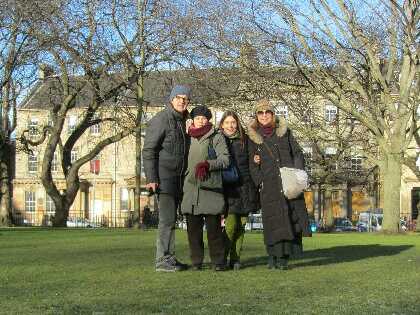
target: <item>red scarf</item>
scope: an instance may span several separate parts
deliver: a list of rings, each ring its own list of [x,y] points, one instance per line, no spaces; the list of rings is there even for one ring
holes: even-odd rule
[[[191,125],[188,130],[188,134],[192,137],[199,139],[204,135],[210,131],[212,127],[212,125],[213,124],[209,123],[204,126],[199,128],[194,127],[194,125]]]
[[[268,137],[272,135],[274,129],[272,125],[267,125],[269,126],[261,126],[261,127],[264,137]]]

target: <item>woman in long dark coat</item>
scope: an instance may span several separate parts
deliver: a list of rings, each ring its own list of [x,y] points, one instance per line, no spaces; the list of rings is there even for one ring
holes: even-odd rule
[[[303,193],[295,199],[288,200],[283,193],[282,183],[278,167],[304,168],[304,160],[302,151],[292,134],[284,118],[275,119],[274,111],[268,100],[264,99],[258,102],[255,109],[256,119],[249,125],[248,132],[250,140],[250,165],[251,175],[256,185],[260,186],[260,197],[264,230],[264,240],[269,258],[269,268],[288,269],[288,260],[291,255],[302,251],[302,236],[311,236],[306,208]]]
[[[224,193],[226,201],[225,224],[225,230],[227,242],[226,247],[226,252],[230,268],[237,270],[241,269],[240,258],[248,214],[258,210],[258,200],[257,189],[250,176],[249,163],[249,154],[248,150],[249,140],[242,127],[236,113],[232,111],[226,111],[222,117],[219,124],[219,128],[225,137],[231,158],[232,165],[237,169],[239,177],[235,182],[224,182]]]

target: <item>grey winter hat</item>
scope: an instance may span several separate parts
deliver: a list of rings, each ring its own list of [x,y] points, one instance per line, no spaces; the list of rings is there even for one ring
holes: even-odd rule
[[[190,87],[183,85],[175,85],[172,89],[172,90],[169,97],[169,101],[171,101],[178,95],[186,95],[190,100],[191,96],[191,91]]]

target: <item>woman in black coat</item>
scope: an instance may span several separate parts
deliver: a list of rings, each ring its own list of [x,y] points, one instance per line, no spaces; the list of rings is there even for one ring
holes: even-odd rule
[[[304,169],[304,160],[302,150],[294,138],[283,117],[276,121],[273,109],[268,100],[264,99],[258,102],[255,110],[256,118],[249,126],[248,133],[250,140],[250,168],[252,179],[260,188],[260,197],[264,230],[264,240],[269,258],[269,268],[288,269],[288,260],[290,255],[302,251],[302,236],[311,236],[307,212],[303,194],[294,199],[288,200],[283,193],[283,189],[279,171],[279,167],[288,167],[300,169]]]
[[[249,140],[242,127],[236,113],[232,111],[225,112],[220,121],[219,128],[225,137],[231,158],[231,164],[238,172],[238,179],[233,182],[224,182],[224,191],[227,209],[225,216],[225,230],[227,243],[226,250],[227,258],[230,258],[229,265],[235,270],[240,269],[240,257],[245,231],[245,225],[247,221],[248,213],[258,211],[258,197],[257,190],[250,176],[249,163],[249,154],[248,150]]]

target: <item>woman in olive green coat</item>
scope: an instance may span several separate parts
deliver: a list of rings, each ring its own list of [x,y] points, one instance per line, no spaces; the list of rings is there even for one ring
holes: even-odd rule
[[[183,189],[184,193],[181,209],[186,216],[187,220],[187,229],[193,270],[201,270],[204,257],[203,228],[204,220],[206,225],[209,250],[211,261],[216,271],[221,271],[225,269],[224,244],[224,238],[221,226],[221,214],[224,212],[225,204],[223,193],[222,170],[228,166],[229,162],[229,155],[227,146],[223,135],[217,132],[213,126],[209,121],[212,116],[210,110],[205,106],[198,106],[190,112],[193,123],[188,132],[191,137],[191,143],[188,158],[188,167]]]

